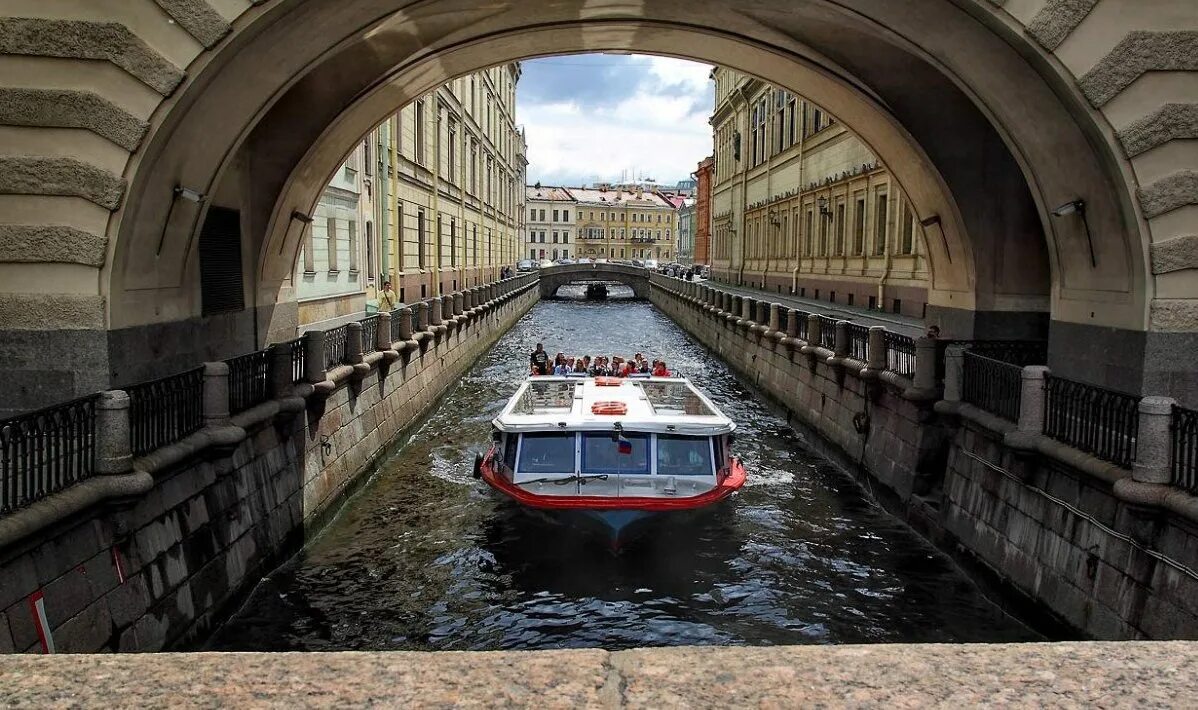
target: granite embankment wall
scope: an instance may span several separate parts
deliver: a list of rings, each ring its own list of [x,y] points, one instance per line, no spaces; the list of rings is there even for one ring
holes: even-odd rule
[[[1015,426],[967,406],[944,406],[935,388],[929,389],[844,354],[794,336],[795,327],[780,333],[777,318],[765,320],[769,305],[712,292],[712,288],[654,276],[651,301],[787,411],[788,418],[814,444],[866,480],[879,500],[979,576],[1003,601],[1044,627],[1101,639],[1198,638],[1198,499],[1173,488],[1136,482],[1129,472],[1037,435],[1010,438]],[[936,351],[920,350],[921,358]]]
[[[82,483],[0,521],[0,580],[0,652],[39,652],[49,646],[58,652],[147,651],[188,645],[203,637],[262,575],[301,545],[306,535],[343,500],[345,492],[372,470],[374,464],[502,334],[539,300],[534,278],[511,293],[462,309],[461,294],[446,300],[447,315],[442,320],[436,303],[431,325],[360,358],[360,362],[324,370],[314,353],[308,363],[316,375],[294,386],[291,391],[134,462],[135,475],[146,478],[148,491],[102,501],[69,515],[54,515],[53,507],[89,490]],[[14,540],[13,525],[27,521],[31,512],[46,515],[47,524]],[[427,305],[417,325],[429,324]]]

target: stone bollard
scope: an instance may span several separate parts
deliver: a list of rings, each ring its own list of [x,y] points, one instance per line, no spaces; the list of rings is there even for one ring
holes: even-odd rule
[[[776,332],[779,330],[781,319],[781,312],[782,308],[781,304],[775,303],[769,304],[769,311],[767,332]]]
[[[229,404],[229,367],[226,362],[206,362],[203,366],[202,417],[204,426],[224,426],[228,424],[230,419]]]
[[[398,326],[399,341],[407,341],[412,339],[411,308],[403,306],[394,313],[395,317],[400,319]]]
[[[94,463],[95,473],[99,475],[114,475],[127,473],[131,470],[133,457],[131,444],[130,399],[126,392],[119,390],[100,392],[95,404],[95,456]]]
[[[737,326],[747,329],[751,328],[756,323],[753,319],[756,303],[756,299],[749,297],[744,297],[741,301],[741,307],[739,311],[739,320],[735,321]]]
[[[354,365],[363,361],[363,329],[361,323],[356,321],[348,324],[347,331],[346,354],[344,362],[347,364]]]
[[[962,398],[963,386],[963,358],[965,349],[964,345],[951,345],[946,349],[945,356],[944,386],[943,399],[952,402],[960,402]]]
[[[419,332],[428,331],[431,321],[431,312],[432,308],[428,301],[423,301],[414,305],[417,310],[418,316],[417,323]]]
[[[390,350],[392,346],[391,337],[391,331],[392,313],[388,312],[379,312],[376,329],[376,337],[375,348],[379,351]]]
[[[791,344],[798,339],[798,320],[800,316],[798,310],[793,309],[789,309],[788,313],[786,333],[786,337]]]
[[[440,298],[434,298],[428,303],[429,311],[429,325],[435,327],[443,324],[442,315],[442,302]]]
[[[1046,366],[1039,365],[1023,366],[1021,373],[1021,395],[1018,419],[1018,431],[1030,434],[1039,434],[1043,431],[1045,420],[1045,397],[1044,392],[1046,375],[1050,372]]]
[[[868,332],[866,366],[862,371],[863,375],[875,376],[886,370],[887,365],[886,328],[881,326],[871,326]]]
[[[293,369],[291,346],[287,343],[273,343],[268,348],[270,383],[271,398],[279,398],[289,395],[293,387],[292,375]]]
[[[1159,396],[1144,396],[1140,402],[1135,457],[1132,464],[1132,476],[1135,481],[1145,483],[1170,484],[1172,480],[1170,455],[1171,451],[1171,428],[1173,407],[1178,403],[1174,398]]]
[[[303,333],[304,361],[304,381],[310,384],[314,384],[325,381],[327,376],[324,351],[325,333],[320,330],[311,330]]]
[[[452,303],[453,315],[460,316],[464,314],[464,293],[458,292],[452,295]]]
[[[935,398],[937,394],[937,384],[936,380],[937,366],[937,341],[926,337],[921,337],[916,340],[916,367],[912,386],[904,394],[905,398],[914,400]]]
[[[808,321],[808,335],[806,343],[800,351],[807,354],[813,354],[821,341],[822,333],[822,320],[818,314],[811,313],[807,315]]]
[[[848,356],[850,349],[849,321],[839,320],[835,322],[834,357],[841,361]]]

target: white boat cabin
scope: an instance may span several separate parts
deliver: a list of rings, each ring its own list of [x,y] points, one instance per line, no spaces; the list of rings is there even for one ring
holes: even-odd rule
[[[529,492],[545,496],[684,497],[699,495],[717,486],[719,473],[729,464],[731,436],[736,426],[684,378],[581,378],[577,377],[531,377],[513,396],[501,414],[493,420],[502,474]]]

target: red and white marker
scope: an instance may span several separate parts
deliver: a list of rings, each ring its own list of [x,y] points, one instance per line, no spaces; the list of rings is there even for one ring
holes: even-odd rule
[[[55,648],[51,630],[46,611],[42,591],[38,590],[29,597],[31,611],[42,648],[43,654],[55,654]]]

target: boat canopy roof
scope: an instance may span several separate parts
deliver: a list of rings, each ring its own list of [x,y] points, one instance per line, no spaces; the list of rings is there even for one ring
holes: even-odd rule
[[[533,376],[523,383],[493,423],[502,432],[561,431],[611,431],[617,423],[626,431],[665,433],[699,436],[713,436],[732,432],[736,425],[685,378],[672,377],[625,378],[591,377]]]

